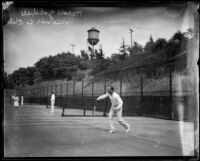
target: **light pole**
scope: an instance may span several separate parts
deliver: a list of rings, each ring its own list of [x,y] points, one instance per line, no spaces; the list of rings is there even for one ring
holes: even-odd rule
[[[135,32],[131,29],[129,29],[131,34],[131,50],[132,48],[132,32]]]

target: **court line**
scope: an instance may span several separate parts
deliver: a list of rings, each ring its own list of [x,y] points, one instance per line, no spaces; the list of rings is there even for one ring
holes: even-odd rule
[[[157,143],[154,145],[154,148],[157,148],[160,143],[161,145],[161,143],[156,141],[154,140],[148,139],[148,138],[136,135],[129,132],[130,133],[126,133],[125,130],[123,134],[127,135],[127,134],[132,136],[137,137],[141,139],[143,139],[149,141]],[[88,125],[102,129],[106,129],[101,126],[99,126],[92,124],[91,124],[87,122],[79,120],[77,120],[77,121]],[[165,144],[167,143],[162,143],[163,144],[177,148],[178,148],[191,151],[193,149],[186,147],[181,147],[173,145]],[[122,134],[122,133],[120,130],[118,133]]]
[[[127,135],[128,134],[129,135],[137,137],[141,139],[148,140],[146,141],[151,141],[156,143],[155,147],[156,145],[156,149],[160,143],[160,142],[155,141],[151,139],[146,139],[148,138],[144,137],[130,133],[131,132],[127,133],[123,132]],[[96,126],[98,125],[91,124],[85,121],[78,120],[74,119],[76,120],[72,120],[75,121],[80,122],[88,125],[102,129],[106,129],[101,126]],[[173,145],[165,144],[167,145],[182,149],[189,150],[191,150],[191,148],[185,147],[181,147]],[[45,113],[51,114],[52,113],[45,111],[41,111]],[[122,134],[121,130],[120,133]],[[39,109],[38,111],[40,111]],[[163,142],[162,144],[164,144]]]
[[[160,143],[161,142],[159,142],[152,140],[148,139],[148,138],[136,135],[129,132],[129,133],[126,133],[124,132],[127,136],[127,134],[129,135],[137,137],[141,139],[147,140],[148,141],[155,142],[157,147],[155,148],[157,148]],[[106,129],[101,126],[99,126],[86,122],[87,121],[75,120],[77,119],[73,120],[73,121],[80,122],[79,124],[80,126],[80,123],[87,124],[88,125],[102,129]],[[188,150],[192,150],[190,148],[186,147],[181,147],[173,145],[166,144],[166,145],[171,146],[177,148]],[[36,111],[37,111],[49,114],[49,115],[54,116],[50,113],[52,112],[43,111],[39,109],[37,109],[33,107],[34,108],[30,108],[32,109]],[[121,134],[123,133],[120,131],[118,132]],[[162,144],[164,144],[163,142]]]
[[[66,123],[63,122],[59,123],[17,123],[9,124],[11,123],[7,124],[7,123],[3,125],[6,126],[17,126],[30,125],[75,125],[75,124],[79,125],[82,123]]]

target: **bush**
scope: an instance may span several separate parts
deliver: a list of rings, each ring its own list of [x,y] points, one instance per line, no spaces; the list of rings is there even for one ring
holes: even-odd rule
[[[85,78],[85,73],[81,71],[77,71],[73,77],[72,79],[74,80],[81,81]]]
[[[85,62],[80,62],[80,65],[79,63],[78,67],[80,70],[84,70],[88,69],[88,64]]]

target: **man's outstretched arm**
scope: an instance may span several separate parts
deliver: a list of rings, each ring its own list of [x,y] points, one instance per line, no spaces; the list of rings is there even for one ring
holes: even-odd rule
[[[102,95],[97,98],[97,101],[104,99],[108,97],[108,96],[107,92],[106,94]]]

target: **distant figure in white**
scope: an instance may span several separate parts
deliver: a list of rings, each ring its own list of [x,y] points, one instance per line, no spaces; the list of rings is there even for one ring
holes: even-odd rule
[[[109,113],[110,129],[109,133],[113,133],[115,132],[114,121],[113,119],[115,114],[117,115],[117,119],[120,124],[126,129],[126,132],[129,132],[130,128],[130,124],[128,123],[124,120],[123,120],[122,116],[122,112],[123,106],[122,108],[123,102],[120,96],[115,92],[114,91],[114,87],[110,86],[109,86],[107,90],[107,93],[98,97],[97,100],[98,101],[106,98],[109,97],[111,101],[111,105],[112,103]]]
[[[55,99],[55,95],[52,91],[50,102],[51,100],[51,113],[54,113],[54,109]]]
[[[21,104],[23,107],[24,98],[25,97],[21,96]]]
[[[13,94],[11,98],[11,104],[15,105],[14,104],[14,102],[15,94]]]
[[[14,106],[15,107],[17,108],[19,105],[19,98],[16,94],[13,96]]]

